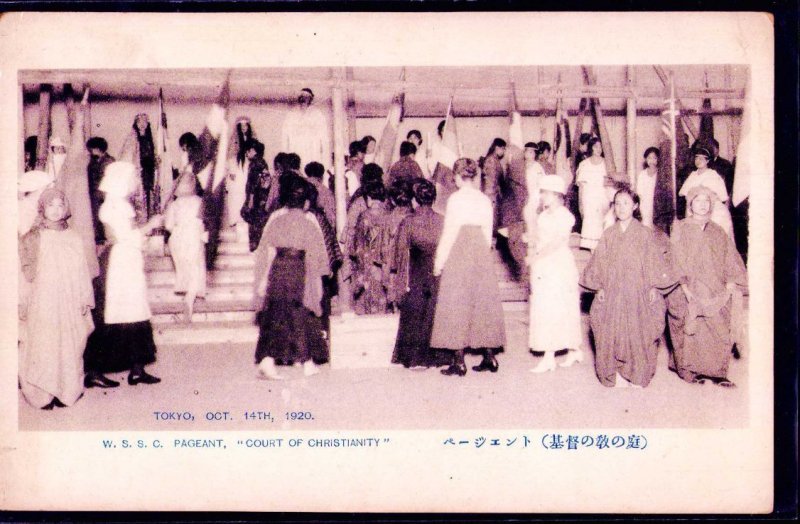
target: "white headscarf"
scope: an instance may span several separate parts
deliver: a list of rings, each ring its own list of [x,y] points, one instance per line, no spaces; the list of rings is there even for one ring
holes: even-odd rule
[[[22,173],[18,178],[18,191],[19,195],[18,204],[18,234],[21,236],[26,234],[30,230],[38,215],[38,201],[43,191],[54,184],[54,179],[52,175],[44,171],[35,170]]]

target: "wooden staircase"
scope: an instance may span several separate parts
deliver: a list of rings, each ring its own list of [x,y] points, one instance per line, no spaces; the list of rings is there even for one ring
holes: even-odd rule
[[[159,347],[174,345],[212,343],[220,344],[257,343],[258,329],[255,323],[255,307],[253,293],[254,254],[250,253],[246,242],[237,242],[234,231],[223,231],[215,267],[208,275],[208,286],[205,300],[196,301],[191,323],[185,323],[182,297],[173,293],[175,274],[171,258],[161,250],[153,252],[146,258],[145,267],[147,275],[149,300],[153,315],[152,320],[156,342]],[[494,252],[496,273],[499,283],[504,307],[511,309],[524,308],[528,293],[525,286],[512,280],[508,269],[498,253]],[[334,302],[334,316],[338,313]]]

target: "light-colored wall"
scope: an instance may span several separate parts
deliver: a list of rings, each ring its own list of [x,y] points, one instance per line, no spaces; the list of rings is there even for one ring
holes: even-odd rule
[[[118,154],[125,138],[130,131],[135,115],[141,112],[149,113],[151,123],[155,124],[159,117],[157,103],[120,102],[93,102],[91,109],[93,135],[105,137],[109,144],[109,151],[114,157]],[[266,159],[271,159],[279,150],[280,130],[288,106],[271,104],[234,104],[230,109],[230,123],[242,114],[250,117],[257,137],[266,145]],[[475,158],[484,155],[495,137],[508,138],[508,119],[500,117],[457,118],[457,130],[464,155]],[[176,164],[179,160],[178,139],[183,132],[190,131],[198,134],[203,128],[209,107],[207,103],[198,104],[168,105],[166,109],[169,121],[170,145]],[[734,155],[735,144],[739,136],[741,117],[714,117],[715,134],[721,145],[721,156],[731,159]],[[647,147],[659,144],[662,139],[661,117],[637,117],[636,127],[636,154],[639,159]],[[606,122],[611,140],[615,162],[619,171],[626,171],[626,119],[622,117],[607,117]],[[522,123],[524,141],[548,140],[552,145],[554,118],[524,117]],[[435,135],[440,118],[407,118],[401,123],[399,136],[403,138],[410,129],[419,129],[425,138]],[[66,110],[63,103],[55,103],[52,108],[52,134],[59,136],[66,141],[68,133]],[[356,121],[356,135],[360,137],[369,134],[379,138],[385,123],[384,118],[363,118]],[[20,142],[20,152],[25,137],[36,133],[39,115],[39,105],[25,105],[24,110],[24,132]],[[575,132],[576,118],[570,118],[571,132]],[[584,118],[584,130],[589,131],[590,119]],[[691,117],[695,126],[699,126],[699,117]],[[733,142],[729,137],[729,129],[733,129]]]

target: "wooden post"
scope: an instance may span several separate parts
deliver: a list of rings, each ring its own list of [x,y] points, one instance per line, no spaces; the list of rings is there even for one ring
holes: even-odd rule
[[[88,99],[86,104],[82,104],[81,108],[82,108],[84,120],[84,136],[87,140],[93,136],[91,118],[91,104]],[[84,84],[82,91],[84,94],[90,88],[89,84]]]
[[[627,138],[626,145],[627,169],[628,181],[632,186],[636,183],[637,167],[636,132],[636,99],[635,94],[627,98],[626,132]],[[632,88],[635,86],[634,69],[628,65],[626,73],[628,86]]]
[[[346,67],[346,72],[345,76],[347,80],[347,87],[346,92],[347,136],[348,137],[346,147],[349,147],[349,143],[358,140],[356,125],[356,104],[354,92],[352,85],[352,81],[354,77],[353,67]]]
[[[337,238],[342,238],[346,226],[347,214],[346,204],[347,200],[345,174],[345,154],[346,148],[344,141],[347,130],[347,121],[343,89],[341,85],[334,85],[332,91],[332,104],[333,120],[332,124],[336,207],[336,226]],[[350,289],[349,282],[344,280],[345,272],[344,267],[339,272],[339,293],[338,298],[341,311],[348,312],[352,310],[350,302]],[[341,80],[346,77],[345,71],[339,70],[335,77]]]
[[[39,103],[39,120],[36,159],[36,169],[44,170],[46,167],[49,149],[49,139],[51,127],[51,102],[52,86],[48,84],[41,84],[40,88]]]

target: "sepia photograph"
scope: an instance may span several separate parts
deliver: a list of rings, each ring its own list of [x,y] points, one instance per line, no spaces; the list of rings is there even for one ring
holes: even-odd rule
[[[761,13],[659,13],[664,26],[650,27],[656,13],[592,14],[498,13],[388,13],[129,14],[15,13],[0,18],[0,37],[12,52],[3,58],[3,203],[17,219],[2,225],[4,285],[1,456],[0,507],[11,509],[204,510],[275,511],[770,512],[772,495],[774,81],[772,24]],[[125,471],[141,493],[126,495],[123,480],[88,459]],[[165,486],[196,483],[191,499],[168,497]],[[89,484],[58,492],[70,470]],[[469,494],[478,478],[509,485]],[[303,492],[312,477],[329,491],[316,497]],[[663,485],[658,495],[645,496],[645,478]],[[41,49],[25,45],[25,34],[43,34]],[[218,490],[209,479],[219,473],[232,490]],[[569,493],[572,485],[589,494],[578,502]],[[88,487],[108,486],[105,494],[88,496]],[[491,22],[499,30],[474,37]]]
[[[160,429],[165,423],[154,411],[198,414],[208,403],[224,403],[227,412],[246,412],[254,397],[290,412],[313,413],[315,429],[410,429],[474,427],[741,427],[747,425],[747,258],[749,176],[760,152],[746,148],[753,117],[747,104],[748,69],[740,65],[684,65],[340,68],[197,70],[20,71],[26,164],[19,177],[20,293],[20,430]],[[245,429],[250,421],[237,416],[224,429]],[[219,429],[215,419],[196,422],[193,428]],[[480,411],[463,401],[466,396],[481,399]]]

